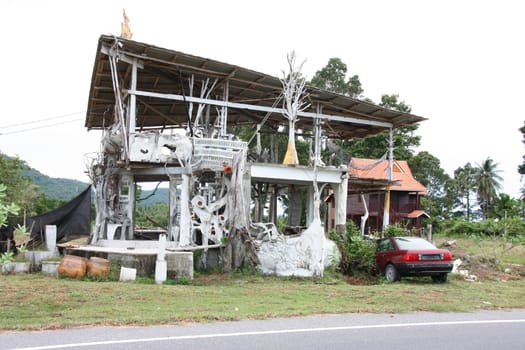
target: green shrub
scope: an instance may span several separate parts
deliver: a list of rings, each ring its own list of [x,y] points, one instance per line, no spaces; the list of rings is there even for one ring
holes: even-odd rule
[[[15,259],[14,253],[10,251],[6,251],[8,252],[4,252],[0,257],[0,264],[9,263],[14,261]]]
[[[17,248],[18,252],[18,254],[20,254],[24,255],[28,250],[26,246],[24,245],[26,244],[23,244],[21,245]]]
[[[466,220],[457,219],[451,220],[445,220],[443,225],[444,229],[439,233],[444,236],[452,237],[457,236],[480,237],[502,237],[504,236],[511,240],[523,240],[523,234],[525,231],[525,221],[519,218],[512,217],[512,218],[503,219],[499,220],[489,219],[476,222],[470,222]]]
[[[373,274],[376,272],[375,263],[375,245],[373,241],[362,239],[359,230],[354,222],[347,222],[347,232],[344,234],[339,234],[335,231],[331,230],[329,233],[330,238],[336,243],[341,253],[341,260],[338,269],[340,272],[346,275],[353,275],[358,272],[363,272]]]
[[[525,221],[520,218],[514,217],[502,220],[503,225],[505,225],[504,228],[504,233],[509,236],[511,237],[515,237],[519,238],[523,241],[523,236],[525,232]]]
[[[384,236],[385,238],[390,237],[399,237],[408,236],[410,235],[407,229],[403,227],[396,225],[391,225],[387,226],[384,232]]]

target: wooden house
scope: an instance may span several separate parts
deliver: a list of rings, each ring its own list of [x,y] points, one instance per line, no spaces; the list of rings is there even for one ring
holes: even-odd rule
[[[371,234],[375,232],[381,232],[386,225],[396,224],[406,228],[415,235],[421,235],[422,219],[430,216],[422,210],[420,201],[421,197],[427,194],[427,189],[413,177],[412,172],[406,160],[392,160],[392,177],[390,182],[388,174],[389,166],[389,160],[352,158],[349,164],[348,195],[347,202],[347,221],[352,221],[361,229],[363,234]],[[333,224],[329,219],[328,228]],[[389,207],[385,216],[385,206]],[[385,226],[385,217],[389,221]]]

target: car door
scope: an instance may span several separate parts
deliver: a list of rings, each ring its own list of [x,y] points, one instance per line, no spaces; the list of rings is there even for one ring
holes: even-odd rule
[[[376,252],[376,266],[379,271],[384,271],[387,263],[391,260],[391,256],[395,250],[395,246],[391,238],[383,239],[378,242]]]

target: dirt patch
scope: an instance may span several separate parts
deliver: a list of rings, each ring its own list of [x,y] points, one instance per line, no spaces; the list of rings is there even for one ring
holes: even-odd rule
[[[464,249],[456,242],[454,240],[445,242],[441,245],[442,247],[450,250],[454,258],[462,261],[457,270],[463,270],[467,272],[469,276],[476,276],[474,278],[479,281],[487,280],[496,281],[501,281],[518,280],[525,277],[525,265],[517,264],[505,264],[492,256],[482,255],[474,255],[468,252]]]
[[[377,278],[376,276],[364,275],[355,275],[353,276],[345,276],[345,282],[352,285],[370,285],[377,284]]]

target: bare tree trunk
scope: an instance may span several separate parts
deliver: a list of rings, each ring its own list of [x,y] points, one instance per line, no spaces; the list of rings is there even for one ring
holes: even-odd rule
[[[247,228],[234,228],[230,234],[223,255],[223,272],[230,272],[235,271],[245,266],[255,266],[259,264],[259,262],[253,242],[250,237]]]
[[[228,205],[231,216],[231,227],[223,254],[222,267],[224,272],[229,272],[237,270],[245,265],[254,266],[259,264],[255,248],[248,231],[248,219],[246,216],[245,206],[250,204],[245,202],[244,186],[249,185],[244,183],[244,179],[246,155],[244,151],[235,156],[232,166],[233,170],[231,179]]]
[[[295,120],[290,120],[289,123],[289,135],[287,149],[283,162],[283,164],[288,165],[298,165],[299,163],[298,157],[295,145]]]
[[[295,53],[293,52],[287,56],[290,72],[284,75],[281,81],[283,88],[283,115],[289,120],[289,133],[287,151],[282,164],[289,165],[298,165],[299,163],[297,153],[295,146],[295,125],[297,120],[297,116],[299,112],[305,109],[309,106],[306,95],[306,81],[301,75],[300,71],[302,67],[302,63],[299,67],[295,67]]]

